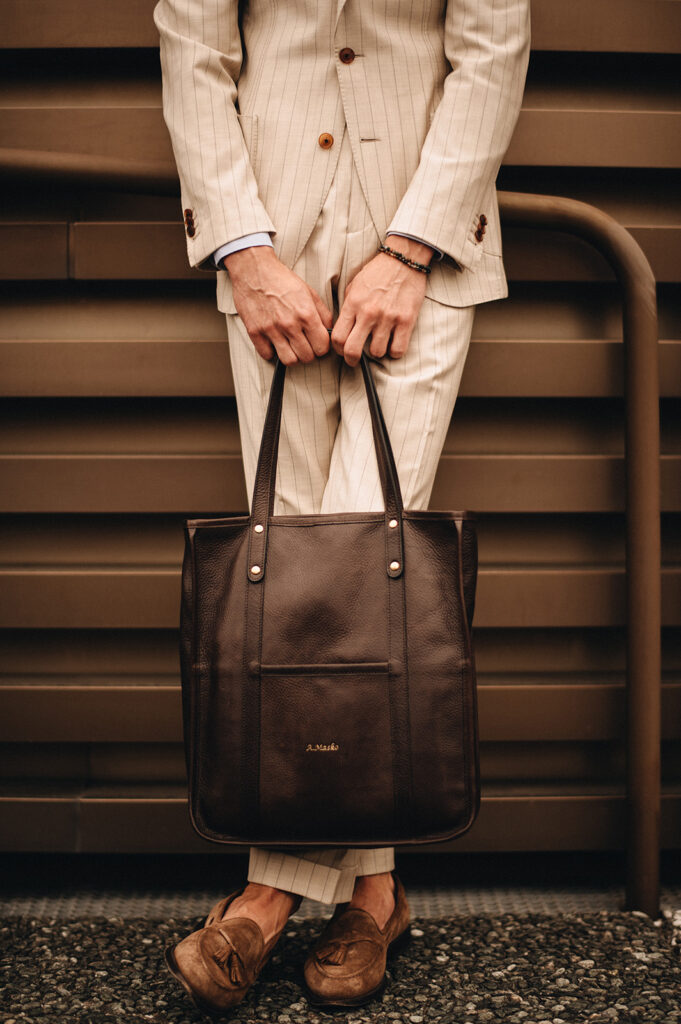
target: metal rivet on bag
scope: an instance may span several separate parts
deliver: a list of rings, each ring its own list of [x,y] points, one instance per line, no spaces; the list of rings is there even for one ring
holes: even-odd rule
[[[261,524],[256,524],[253,530],[257,533],[262,533],[264,529],[263,525]]]
[[[392,561],[389,566],[391,570],[396,570],[400,568],[400,563],[397,561]]]
[[[396,528],[398,524],[397,520],[395,519],[391,519],[388,524],[390,528]]]
[[[253,565],[251,568],[251,572],[255,575],[260,574],[262,568],[258,565]]]

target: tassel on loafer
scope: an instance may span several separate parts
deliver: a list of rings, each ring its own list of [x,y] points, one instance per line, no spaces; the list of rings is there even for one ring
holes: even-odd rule
[[[279,933],[266,944],[262,931],[256,922],[246,917],[235,917],[223,921],[224,914],[230,903],[242,893],[242,888],[219,901],[211,910],[203,927],[192,933],[175,945],[168,946],[165,951],[166,964],[173,976],[179,981],[198,1009],[211,1016],[219,1016],[242,1001],[264,967],[279,938]]]
[[[395,874],[395,908],[384,928],[380,929],[371,914],[364,910],[344,904],[337,909],[305,962],[304,973],[308,1000],[313,1006],[336,1008],[360,1006],[381,995],[385,986],[386,959],[405,945],[410,937],[410,914],[403,886]]]

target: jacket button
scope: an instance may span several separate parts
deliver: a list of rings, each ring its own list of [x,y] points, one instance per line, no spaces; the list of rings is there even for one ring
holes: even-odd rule
[[[479,220],[480,220],[480,224],[484,227],[487,225],[488,221],[485,215],[481,213]]]
[[[354,51],[350,47],[345,47],[339,51],[339,58],[341,62],[345,64],[349,64],[353,62],[356,56]]]
[[[475,237],[478,242],[481,242],[483,238],[483,233],[482,229],[478,228],[475,233]]]
[[[325,149],[329,149],[333,144],[334,140],[332,135],[328,133],[324,133],[319,136],[318,142],[321,148]]]
[[[187,220],[192,220],[193,218],[193,211],[189,208],[184,210],[184,218]]]
[[[194,237],[195,233],[195,228],[193,223],[189,223],[186,228],[187,235],[191,238]]]

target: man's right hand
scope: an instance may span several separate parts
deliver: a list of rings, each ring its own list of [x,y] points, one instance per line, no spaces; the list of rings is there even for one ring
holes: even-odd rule
[[[333,316],[319,295],[297,275],[280,261],[270,246],[253,246],[230,254],[222,261],[230,276],[235,306],[259,355],[266,360],[271,360],[276,351],[282,363],[289,365],[298,362],[309,363],[329,350],[330,343],[329,332],[333,323]]]

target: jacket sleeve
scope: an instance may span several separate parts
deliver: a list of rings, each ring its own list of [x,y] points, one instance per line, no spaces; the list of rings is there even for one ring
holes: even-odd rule
[[[238,0],[159,0],[154,9],[154,21],[159,32],[163,91],[163,114],[169,131],[180,180],[189,264],[199,269],[215,270],[212,254],[221,245],[237,237],[256,232],[275,232],[275,228],[258,196],[257,186],[236,108],[236,87],[242,63],[242,50],[238,19]]]
[[[520,111],[530,49],[529,0],[447,0],[444,35],[445,53],[451,69],[445,80],[443,93],[422,148],[420,163],[387,230],[414,234],[445,252],[461,266],[472,270],[482,254],[482,246],[476,243],[475,233],[480,215],[486,213],[481,205],[492,189]]]

